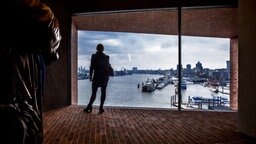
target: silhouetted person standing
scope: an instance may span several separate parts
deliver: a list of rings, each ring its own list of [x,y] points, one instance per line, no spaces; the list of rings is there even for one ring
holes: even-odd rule
[[[104,47],[102,44],[98,44],[96,48],[97,50],[97,52],[91,56],[90,73],[90,81],[92,81],[92,94],[89,102],[87,106],[84,110],[84,111],[89,113],[92,112],[92,105],[96,98],[97,89],[100,87],[101,87],[101,98],[99,112],[100,114],[104,112],[103,106],[105,101],[106,95],[106,90],[109,78],[108,69],[110,64],[109,61],[109,56],[103,53],[104,49]]]
[[[38,0],[15,0],[13,1],[5,0],[0,2],[5,9],[1,9],[0,12],[2,21],[0,25],[1,36],[0,41],[0,144],[43,144],[43,134],[42,111],[41,100],[43,93],[45,75],[45,65],[57,60],[58,56],[57,50],[61,39],[58,22],[55,16],[49,7]]]

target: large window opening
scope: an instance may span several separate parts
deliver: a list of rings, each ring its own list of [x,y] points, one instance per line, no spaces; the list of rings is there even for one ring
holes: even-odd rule
[[[175,95],[175,88],[172,82],[174,68],[177,64],[177,36],[153,34],[131,33],[110,32],[94,31],[78,31],[78,79],[78,104],[82,105],[86,105],[89,101],[91,93],[91,83],[88,79],[90,62],[91,55],[96,52],[95,48],[98,43],[102,43],[105,47],[104,53],[110,56],[110,62],[115,71],[115,75],[110,78],[107,90],[107,98],[105,104],[106,106],[129,107],[142,107],[165,108],[177,108],[170,103],[171,95]],[[100,99],[100,89],[97,94],[98,95],[95,101],[95,105],[99,105]]]
[[[204,110],[229,110],[234,109],[234,105],[230,105],[235,103],[234,98],[237,97],[234,93],[230,93],[231,89],[230,85],[236,83],[235,81],[231,81],[231,63],[234,63],[230,57],[234,57],[236,55],[231,55],[231,51],[233,51],[235,47],[232,47],[231,40],[236,34],[232,29],[236,26],[236,9],[232,8],[210,8],[198,9],[181,9],[181,39],[182,43],[181,50],[181,59],[182,63],[181,74],[181,81],[183,86],[187,84],[187,88],[182,89],[181,93],[182,97],[182,105],[184,108],[188,108]],[[232,71],[236,71],[233,67]],[[233,87],[232,91],[234,91]]]
[[[179,19],[176,11],[157,11],[157,17],[154,12],[149,11],[136,13],[120,13],[102,14],[95,14],[83,17],[84,23],[76,27],[77,31],[78,47],[77,73],[78,83],[77,104],[84,105],[88,103],[91,93],[91,83],[87,80],[91,54],[95,53],[95,48],[98,43],[102,43],[105,47],[105,53],[110,55],[110,61],[115,70],[115,76],[110,78],[105,106],[132,107],[174,108],[184,109],[217,110],[237,110],[237,77],[237,46],[236,30],[237,15],[235,8],[209,8],[205,9],[186,9],[181,11]],[[147,80],[151,80],[155,82],[155,88],[151,91],[149,87],[143,90],[142,86],[145,85]],[[94,104],[99,106],[100,92],[98,89],[97,98]],[[179,24],[181,37],[177,34]],[[181,73],[179,73],[179,64],[181,64]],[[76,24],[79,20],[76,17]],[[160,88],[163,84],[164,88]],[[135,21],[142,18],[142,20]]]
[[[195,37],[187,36],[182,36],[182,83],[181,90],[182,96],[182,107],[185,109],[190,109],[213,110],[230,110],[230,39],[226,38]]]
[[[149,34],[110,32],[94,31],[78,31],[78,105],[86,105],[89,101],[91,93],[91,83],[89,80],[89,69],[91,56],[96,50],[95,48],[98,43],[103,43],[105,47],[105,53],[110,56],[110,61],[115,71],[115,75],[110,78],[107,94],[106,106],[126,107],[142,107],[165,108],[174,108],[178,107],[177,87],[178,83],[178,68],[177,61],[178,57],[177,53],[177,36]],[[230,106],[230,55],[230,40],[226,38],[194,37],[189,36],[184,36],[182,40],[183,51],[182,56],[183,60],[182,67],[182,84],[181,88],[182,100],[182,109],[198,109],[209,110],[213,109],[224,110],[228,110]],[[98,90],[97,97],[94,105],[99,105],[100,99],[100,90]],[[147,84],[149,82],[153,83]]]

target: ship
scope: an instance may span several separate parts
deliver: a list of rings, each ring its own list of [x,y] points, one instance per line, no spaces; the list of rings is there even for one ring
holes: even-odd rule
[[[156,88],[156,83],[154,79],[147,79],[147,80],[144,84],[143,82],[142,88],[142,92],[153,92]]]
[[[187,90],[187,82],[183,79],[181,79],[181,89],[185,90],[186,88]],[[178,81],[177,81],[174,83],[175,87],[179,86],[178,85]]]

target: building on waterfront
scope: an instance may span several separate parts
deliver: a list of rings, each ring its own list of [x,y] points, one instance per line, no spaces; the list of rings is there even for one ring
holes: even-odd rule
[[[182,73],[184,77],[194,77],[194,72],[191,67],[191,64],[187,64],[185,69],[182,70]]]
[[[227,76],[230,81],[230,68],[231,70],[230,65],[230,61],[226,61],[227,65],[226,70],[227,68]]]
[[[138,72],[138,68],[137,67],[133,67],[132,69],[132,73],[137,73]]]
[[[226,61],[226,68],[228,73],[230,73],[230,61]]]
[[[200,73],[203,72],[203,68],[202,63],[198,61],[196,64],[195,68],[196,72]]]
[[[187,64],[186,67],[187,70],[190,71],[191,71],[191,64]]]
[[[221,72],[217,70],[214,70],[209,72],[209,77],[211,77],[213,79],[219,79],[221,76]]]

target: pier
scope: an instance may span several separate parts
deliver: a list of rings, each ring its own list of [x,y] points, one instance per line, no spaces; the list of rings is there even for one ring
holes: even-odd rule
[[[198,96],[192,96],[194,97],[188,96],[188,102],[186,103],[182,103],[182,106],[180,106],[184,109],[206,109],[202,107],[205,106],[207,106],[207,109],[210,110],[227,110],[231,109],[226,105],[230,102],[227,99],[219,96],[214,96],[211,98],[205,98]],[[172,95],[170,99],[171,103],[171,105],[176,107],[178,106],[177,95]]]

